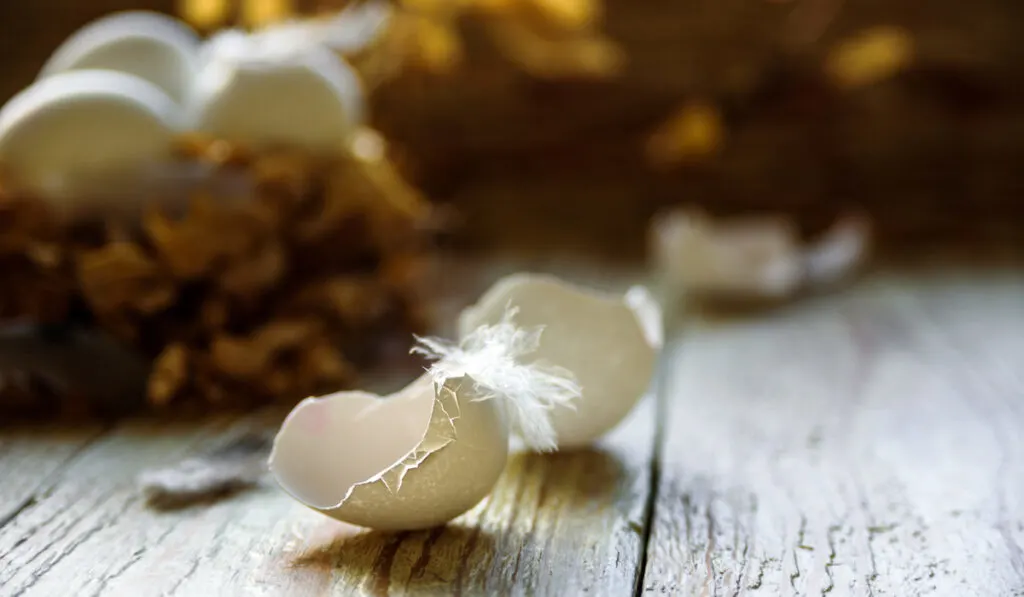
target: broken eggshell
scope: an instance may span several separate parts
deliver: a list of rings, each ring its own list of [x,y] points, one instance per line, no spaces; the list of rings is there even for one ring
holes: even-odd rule
[[[871,230],[869,221],[862,215],[852,213],[841,216],[823,235],[809,243],[801,241],[796,222],[784,216],[753,216],[718,219],[696,209],[675,209],[657,218],[652,225],[651,254],[656,274],[668,295],[676,298],[688,295],[693,298],[748,302],[775,302],[791,298],[806,290],[827,287],[848,279],[865,262],[870,251]]]
[[[526,326],[543,326],[544,332],[537,349],[530,358],[570,371],[581,387],[581,397],[572,407],[558,406],[552,410],[551,419],[559,449],[584,447],[595,441],[623,420],[648,390],[662,343],[660,307],[648,291],[640,286],[631,288],[626,296],[605,294],[566,283],[553,276],[534,274],[515,274],[499,281],[474,305],[464,310],[459,319],[459,333],[464,334],[500,319],[508,307],[516,308],[519,324]]]
[[[554,437],[548,415],[556,408],[571,404],[579,395],[579,387],[564,370],[536,365],[522,365],[521,358],[538,347],[541,330],[520,330],[507,315],[500,323],[473,331],[460,345],[448,345],[438,340],[421,339],[421,351],[438,360],[426,374],[399,392],[383,398],[367,392],[350,391],[304,400],[288,415],[276,438],[268,466],[281,486],[300,503],[344,522],[382,530],[414,530],[442,525],[473,507],[492,490],[507,462],[510,433],[519,434],[534,449],[554,448]]]
[[[250,34],[235,30],[225,31],[213,37],[200,52],[200,67],[188,103],[189,121],[195,129],[218,137],[259,146],[286,144],[321,151],[336,151],[344,146],[363,118],[363,94],[357,75],[343,59],[323,44],[307,25],[287,23]]]
[[[350,3],[337,15],[317,23],[319,36],[328,47],[344,56],[351,56],[365,50],[378,40],[393,16],[394,8],[388,2],[380,0],[369,0],[371,1]]]
[[[149,11],[125,11],[96,20],[75,32],[54,52],[41,70],[40,79],[72,70],[112,70],[133,75],[154,83],[178,103],[184,99],[195,75],[200,40],[197,34],[183,22],[172,17]]]
[[[62,73],[39,80],[19,93],[0,109],[0,161],[17,173],[19,183],[41,192],[58,208],[81,210],[89,207],[78,200],[86,181],[124,175],[166,161],[171,155],[174,137],[181,129],[180,109],[169,96],[150,82],[121,72],[101,70],[82,70]]]
[[[471,508],[489,493],[506,464],[509,437],[507,424],[493,402],[476,400],[467,391],[472,385],[468,379],[454,379],[437,386],[431,376],[424,376],[403,390],[385,398],[364,392],[345,392],[303,401],[288,416],[277,438],[270,460],[270,468],[285,491],[306,505],[344,522],[382,530],[411,530],[441,525]]]
[[[658,277],[671,295],[676,296],[686,293],[697,296],[732,297],[774,299],[790,296],[800,286],[803,274],[796,231],[792,222],[785,218],[773,217],[750,217],[719,221],[700,211],[676,209],[657,218],[652,225],[651,254]]]

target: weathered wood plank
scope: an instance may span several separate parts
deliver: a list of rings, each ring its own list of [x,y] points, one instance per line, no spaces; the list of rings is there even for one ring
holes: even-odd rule
[[[748,320],[699,317],[674,346],[664,403],[668,413],[653,527],[643,585],[644,592],[678,595],[1024,595],[1024,373],[1024,273],[965,271],[925,277],[875,276],[842,296],[822,298],[767,317]]]
[[[653,400],[648,400],[625,425],[594,450],[555,455],[516,455],[494,493],[482,504],[446,528],[425,532],[392,534],[364,531],[336,522],[299,506],[271,485],[210,506],[158,513],[143,506],[129,481],[142,466],[181,458],[187,445],[199,450],[213,440],[211,430],[173,433],[127,427],[87,452],[60,480],[54,490],[0,531],[0,594],[49,595],[70,589],[81,595],[334,594],[394,595],[411,594],[503,594],[564,595],[582,589],[595,594],[619,595],[631,593],[641,558],[653,422]]]
[[[32,501],[21,508],[0,530],[0,595],[52,595],[69,591],[75,594],[100,594],[110,578],[116,576],[121,568],[142,555],[150,543],[156,541],[167,525],[123,525],[133,510],[142,510],[141,497],[135,487],[135,477],[144,468],[179,458],[198,440],[215,436],[224,430],[228,420],[221,417],[201,425],[142,422],[127,423],[104,436],[81,452],[69,466],[46,479],[34,471],[2,469],[5,482],[17,475],[45,484]],[[57,445],[61,436],[52,436]]]
[[[516,454],[492,495],[477,507],[442,530],[393,534],[366,531],[345,525],[299,506],[269,481],[257,489],[219,503],[172,512],[156,512],[144,506],[131,483],[140,468],[174,462],[190,452],[208,448],[225,425],[216,422],[199,429],[121,428],[81,456],[46,496],[0,531],[0,594],[47,595],[63,592],[85,595],[393,595],[572,595],[582,591],[602,595],[631,595],[641,567],[644,530],[649,502],[655,419],[653,399],[647,399],[625,423],[593,449],[554,455]],[[570,270],[577,281],[620,287],[624,279],[604,268],[585,269],[544,260],[491,267],[485,279],[471,280],[473,265],[463,269],[446,268],[443,283],[460,284],[445,290],[467,301],[494,277],[517,269]],[[236,433],[247,427],[269,428],[279,421],[257,418],[235,422]]]
[[[0,521],[0,528],[34,499],[39,491],[44,490],[51,476],[65,466],[87,445],[99,436],[103,429],[100,425],[84,425],[77,427],[64,427],[44,426],[9,428],[0,429]]]
[[[106,595],[300,594],[391,595],[487,595],[492,594],[565,595],[580,590],[609,595],[631,594],[641,555],[641,532],[649,480],[647,475],[653,410],[651,400],[631,420],[597,449],[567,455],[516,455],[490,498],[446,528],[431,531],[393,534],[367,531],[339,523],[298,506],[273,486],[207,508],[159,514],[137,507],[128,507],[103,535],[89,538],[83,549],[92,553],[116,553],[117,564],[108,567],[119,574],[106,580]],[[44,578],[47,588],[87,582],[89,562],[58,563]]]

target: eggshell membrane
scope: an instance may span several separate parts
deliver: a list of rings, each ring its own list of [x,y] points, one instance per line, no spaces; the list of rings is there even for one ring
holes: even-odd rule
[[[660,330],[660,311],[652,298],[639,287],[631,290],[631,300],[638,310],[634,310],[623,296],[605,295],[563,282],[552,276],[533,274],[516,274],[500,280],[476,304],[464,310],[459,319],[459,332],[462,337],[482,325],[492,325],[501,319],[509,306],[517,309],[516,323],[523,327],[544,326],[539,348],[531,358],[565,368],[574,374],[582,389],[582,395],[573,408],[558,406],[550,413],[560,450],[587,446],[617,425],[633,408],[649,387],[661,345]]]
[[[270,460],[270,469],[284,489],[303,504],[343,522],[386,531],[423,529],[442,525],[473,507],[492,490],[506,464],[509,440],[507,423],[496,399],[480,400],[472,389],[474,385],[470,377],[451,379],[438,388],[429,376],[423,376],[398,393],[382,398],[370,393],[355,391],[304,400],[289,414],[277,436]]]
[[[336,151],[343,147],[362,120],[363,93],[356,73],[342,58],[325,46],[311,43],[305,47],[301,46],[301,28],[263,35],[270,42],[255,42],[237,32],[227,32],[211,44],[222,45],[222,50],[207,48],[200,53],[201,67],[188,102],[191,125],[197,130],[223,138],[255,145],[289,144],[320,151]],[[256,44],[274,44],[280,47],[260,48]]]
[[[197,68],[197,54],[200,43],[198,35],[180,20],[154,12],[144,11],[119,12],[97,20],[80,29],[66,40],[51,56],[39,75],[43,78],[67,71],[103,69],[123,72],[148,80],[178,102],[185,98]]]
[[[161,90],[145,80],[116,71],[84,70],[64,73],[37,81],[10,100],[0,111],[0,161],[11,168],[21,183],[45,192],[50,199],[75,194],[68,186],[76,178],[116,172],[126,172],[166,160],[172,154],[172,143],[180,125],[181,115],[178,106]]]

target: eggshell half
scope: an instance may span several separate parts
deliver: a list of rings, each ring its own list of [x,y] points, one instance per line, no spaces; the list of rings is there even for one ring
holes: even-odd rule
[[[154,12],[144,11],[128,11],[114,14],[97,20],[80,29],[65,41],[51,56],[40,73],[40,77],[47,77],[60,73],[75,70],[107,69],[131,74],[149,81],[160,88],[176,101],[183,101],[196,71],[197,55],[200,41],[196,33],[180,20]]]
[[[285,491],[307,506],[344,522],[387,531],[424,529],[442,525],[473,507],[491,491],[506,464],[509,440],[508,426],[497,400],[478,400],[471,377],[453,378],[439,386],[426,374],[398,393],[383,398],[367,392],[353,391],[304,400],[289,414],[277,436],[269,463],[272,472]]]
[[[115,71],[83,70],[63,73],[37,81],[10,100],[0,111],[0,161],[10,168],[21,183],[41,191],[58,203],[60,197],[73,197],[75,178],[95,178],[107,173],[127,172],[166,160],[172,152],[172,141],[180,128],[180,108],[162,90],[145,80]]]
[[[191,124],[198,130],[223,138],[255,145],[287,144],[306,147],[318,151],[333,151],[341,149],[362,121],[363,93],[355,72],[341,57],[317,41],[311,32],[296,24],[287,24],[250,35],[235,31],[224,32],[210,41],[200,54],[201,67],[188,102]]]
[[[573,373],[583,391],[573,408],[558,406],[550,413],[559,449],[587,446],[613,428],[630,412],[649,387],[661,346],[660,312],[655,301],[642,288],[636,287],[626,296],[608,295],[566,283],[552,276],[533,274],[516,274],[498,281],[476,304],[464,310],[459,319],[459,332],[462,337],[482,325],[491,325],[500,320],[509,307],[517,309],[517,323],[523,327],[544,326],[539,348],[529,358],[564,368]]]

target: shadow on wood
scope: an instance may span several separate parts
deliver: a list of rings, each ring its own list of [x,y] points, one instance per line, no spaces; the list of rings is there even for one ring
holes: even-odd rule
[[[404,583],[405,591],[413,593],[422,592],[434,593],[443,588],[462,585],[471,559],[483,557],[489,560],[494,556],[496,541],[494,537],[478,528],[473,528],[454,523],[435,529],[422,531],[394,533],[375,531],[366,531],[339,537],[299,556],[292,564],[296,567],[313,568],[328,576],[341,569],[346,577],[361,579],[364,588],[377,595],[387,595],[395,582],[401,578],[392,571],[397,567],[410,566],[408,576]],[[402,547],[411,545],[422,545],[418,556],[411,560],[405,561],[408,550]]]
[[[364,530],[331,522],[322,539],[308,541],[309,547],[290,560],[288,566],[331,577],[342,576],[350,581],[342,586],[360,586],[367,594],[386,595],[400,587],[403,594],[474,594],[503,587],[506,579],[528,574],[527,568],[532,560],[549,561],[561,556],[547,552],[550,541],[535,541],[539,527],[554,531],[557,526],[572,540],[583,546],[590,538],[572,533],[572,529],[597,529],[608,518],[607,507],[618,502],[616,493],[623,485],[624,466],[616,456],[602,450],[589,449],[571,452],[550,454],[519,453],[513,456],[504,478],[494,494],[468,513],[444,527],[423,531],[394,533]],[[504,528],[491,524],[493,514],[513,523]],[[523,487],[525,479],[539,482],[535,492]],[[511,496],[504,495],[511,480],[515,491]]]

